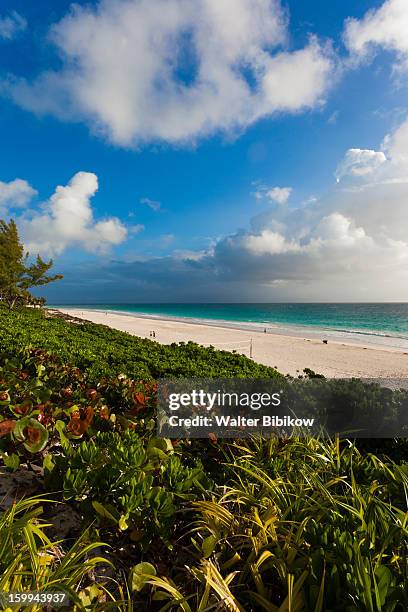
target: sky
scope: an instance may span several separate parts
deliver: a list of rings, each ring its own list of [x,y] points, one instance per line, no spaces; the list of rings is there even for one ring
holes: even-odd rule
[[[27,251],[54,259],[55,271],[64,273],[64,279],[40,290],[50,303],[343,301],[408,301],[408,2],[404,0],[308,0],[95,0],[91,2],[0,0],[0,219],[15,218]]]

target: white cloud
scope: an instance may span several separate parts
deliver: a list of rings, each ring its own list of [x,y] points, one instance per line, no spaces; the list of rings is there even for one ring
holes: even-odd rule
[[[383,142],[383,148],[387,153],[395,162],[404,161],[408,161],[408,119],[399,126],[391,134],[386,136]]]
[[[37,193],[26,180],[20,179],[16,179],[7,183],[0,181],[0,209],[22,207],[26,206],[28,203]]]
[[[323,197],[313,199],[297,208],[276,205],[252,218],[250,229],[220,240],[207,260],[216,271],[218,280],[223,278],[258,288],[257,295],[263,299],[273,298],[286,299],[397,299],[408,298],[408,241],[406,231],[408,224],[408,119],[384,139],[384,152],[353,149],[347,152],[337,171],[341,180]]]
[[[112,262],[98,269],[92,268],[89,278],[96,279],[99,299],[103,299],[108,275],[116,292],[125,301],[130,295],[139,296],[141,288],[151,301],[163,301],[171,290],[186,301],[214,300],[229,301],[306,300],[349,301],[408,300],[408,141],[408,119],[384,139],[385,160],[370,167],[370,171],[354,173],[352,164],[348,173],[323,196],[311,198],[296,208],[274,204],[251,219],[250,228],[217,240],[205,252],[176,250],[171,255],[159,256],[160,242],[169,244],[165,236],[150,244],[154,255],[123,262]],[[263,199],[267,186],[255,182],[254,188],[260,189]]]
[[[242,243],[244,247],[248,249],[252,253],[256,255],[266,255],[264,254],[272,255],[293,252],[298,252],[302,250],[298,242],[286,241],[285,237],[278,233],[266,229],[257,235],[251,234],[245,237]]]
[[[103,252],[110,247],[122,243],[127,235],[127,228],[115,217],[99,221],[94,221],[91,200],[98,188],[98,181],[95,174],[86,172],[77,172],[66,186],[58,186],[52,196],[44,205],[42,211],[31,211],[30,216],[25,216],[19,220],[24,242],[30,252],[38,252],[49,255],[58,255],[70,246],[79,246],[91,252]]]
[[[265,199],[271,202],[279,204],[285,204],[288,200],[293,190],[293,187],[270,187],[264,184],[259,181],[254,181],[252,184],[255,188],[251,195],[257,200],[260,201]]]
[[[143,231],[144,231],[145,227],[143,224],[135,224],[128,227],[128,231],[132,234],[137,234]]]
[[[384,163],[386,160],[386,156],[382,151],[378,151],[353,148],[347,151],[343,159],[339,164],[336,170],[335,175],[338,182],[345,176],[363,176],[371,173]]]
[[[148,207],[157,212],[161,209],[161,203],[158,201],[145,197],[144,197],[140,199],[140,203],[147,205]]]
[[[279,204],[285,204],[288,200],[290,196],[292,191],[292,187],[274,187],[266,191],[266,195],[268,199]]]
[[[172,252],[172,256],[175,260],[190,261],[196,262],[200,261],[208,255],[208,251],[203,250],[199,251],[177,249]]]
[[[371,246],[372,240],[366,234],[362,227],[356,227],[353,221],[337,211],[324,217],[313,226],[300,233],[294,232],[290,225],[285,227],[285,233],[293,235],[286,236],[267,228],[255,234],[247,234],[238,242],[253,255],[277,255],[298,253],[304,256],[310,254],[315,256],[333,249],[349,249],[359,246]]]
[[[35,112],[50,112],[64,119],[70,118],[86,120],[94,130],[120,146],[131,146],[150,141],[165,141],[171,143],[189,143],[217,131],[232,132],[243,129],[259,119],[280,112],[298,112],[321,104],[333,77],[333,56],[331,50],[312,37],[304,48],[292,51],[287,49],[287,15],[277,0],[126,0],[101,0],[97,5],[82,6],[74,5],[70,13],[52,28],[51,36],[63,60],[61,72],[45,72],[32,83],[14,79],[8,83],[9,94],[22,106]]]
[[[283,52],[267,59],[265,71],[261,82],[264,95],[264,101],[258,114],[265,115],[278,111],[294,112],[323,103],[327,88],[331,64],[328,51],[321,48],[316,38],[312,37],[307,47],[292,53]]]
[[[347,20],[345,27],[344,36],[345,42],[351,52],[360,57],[364,57],[375,51],[375,47],[382,47],[397,53],[400,60],[400,67],[408,67],[408,2],[405,0],[386,0],[379,9],[368,11],[361,20],[352,18]]]
[[[348,249],[360,245],[369,246],[372,242],[370,237],[367,236],[365,230],[361,227],[356,227],[355,223],[349,218],[338,212],[335,212],[323,218],[317,225],[313,233],[315,234],[309,244],[309,248],[324,247]]]
[[[27,23],[25,19],[16,11],[12,11],[10,14],[0,18],[0,39],[11,40],[18,34],[26,29]]]

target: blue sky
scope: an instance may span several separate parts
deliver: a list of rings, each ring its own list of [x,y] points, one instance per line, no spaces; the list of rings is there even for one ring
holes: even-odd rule
[[[200,0],[196,0],[196,11],[188,12],[184,0],[169,0],[164,21],[162,0],[106,0],[102,2],[59,2],[17,0],[0,4],[0,210],[3,217],[16,217],[28,250],[53,257],[66,279],[47,289],[48,299],[55,302],[143,301],[407,300],[407,247],[402,230],[407,219],[404,151],[408,101],[408,51],[401,28],[408,27],[408,7],[400,0],[353,2],[349,0],[320,1],[236,0]]]

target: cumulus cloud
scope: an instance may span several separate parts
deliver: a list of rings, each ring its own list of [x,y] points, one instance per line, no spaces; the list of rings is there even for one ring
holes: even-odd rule
[[[253,218],[250,229],[222,239],[214,249],[214,266],[228,277],[263,284],[279,296],[282,288],[276,285],[277,281],[286,283],[283,290],[290,287],[293,292],[292,297],[305,297],[311,291],[315,298],[332,299],[342,288],[347,299],[354,299],[358,296],[370,299],[408,297],[408,243],[406,232],[408,215],[408,119],[383,140],[384,151],[348,150],[337,171],[338,183],[325,195],[297,208],[276,205]],[[384,296],[384,290],[391,292]]]
[[[37,193],[37,192],[26,180],[20,179],[16,179],[8,183],[0,181],[0,210],[3,210],[7,208],[17,208],[26,206]]]
[[[356,227],[352,220],[339,213],[333,213],[324,217],[306,233],[295,238],[285,236],[269,229],[264,229],[259,233],[246,235],[240,244],[254,255],[272,255],[297,253],[305,255],[309,254],[318,255],[319,251],[335,248],[350,248],[362,243],[368,246],[372,242],[362,227]]]
[[[347,20],[345,27],[344,36],[345,42],[351,52],[360,57],[366,57],[371,53],[375,52],[377,46],[397,53],[400,61],[398,66],[408,68],[408,39],[407,35],[408,27],[408,3],[404,0],[387,0],[377,9],[369,10],[361,20],[351,18]]]
[[[341,179],[325,194],[297,207],[275,203],[252,219],[249,228],[221,238],[206,252],[196,253],[177,251],[171,256],[147,258],[143,261],[111,262],[102,270],[93,269],[94,283],[90,282],[92,298],[103,298],[104,283],[108,282],[111,289],[118,292],[118,299],[136,299],[142,289],[146,300],[164,300],[172,290],[182,300],[239,300],[261,301],[270,299],[293,300],[408,300],[408,242],[406,230],[408,224],[408,119],[384,139],[381,163],[370,164],[375,155],[355,155],[356,164],[344,165]],[[85,282],[71,277],[71,282]]]
[[[251,234],[244,237],[241,244],[251,253],[257,255],[263,255],[267,254],[272,255],[289,252],[298,252],[301,250],[301,246],[297,243],[292,241],[287,241],[284,236],[276,232],[266,229],[257,234]]]
[[[61,253],[70,246],[79,246],[91,252],[103,252],[111,246],[119,244],[125,240],[127,233],[127,228],[118,219],[114,217],[98,221],[94,220],[91,204],[91,199],[95,194],[98,188],[98,181],[95,174],[87,172],[77,172],[66,186],[58,186],[49,200],[43,205],[41,210],[32,210],[18,221],[21,228],[24,242],[29,251],[49,255],[56,255]]]
[[[291,194],[293,190],[292,187],[269,187],[259,181],[255,181],[252,183],[255,189],[252,193],[256,200],[260,201],[265,199],[270,202],[281,204],[286,204],[289,199]]]
[[[393,162],[408,162],[408,120],[406,120],[391,133],[385,137],[382,146],[385,152],[392,158]]]
[[[347,151],[343,159],[337,167],[335,175],[338,182],[345,176],[349,175],[356,176],[363,176],[371,173],[387,160],[385,154],[381,151],[367,150],[352,148]]]
[[[0,39],[9,40],[13,39],[18,34],[26,29],[27,25],[25,18],[21,16],[18,12],[14,11],[3,17],[0,17]]]
[[[268,199],[274,202],[281,204],[285,204],[288,200],[290,196],[292,191],[292,187],[276,187],[267,190],[266,195]]]
[[[50,35],[64,64],[60,72],[45,71],[32,83],[15,79],[8,83],[8,92],[18,104],[35,112],[49,112],[65,119],[70,118],[86,120],[94,130],[118,145],[131,146],[150,141],[164,141],[170,143],[190,143],[217,131],[230,132],[244,129],[260,118],[283,112],[294,113],[320,105],[324,100],[333,75],[333,56],[331,50],[312,36],[304,48],[288,50],[288,20],[279,0],[198,0],[192,3],[187,0],[101,0],[95,5],[73,6],[69,14],[53,27]]]

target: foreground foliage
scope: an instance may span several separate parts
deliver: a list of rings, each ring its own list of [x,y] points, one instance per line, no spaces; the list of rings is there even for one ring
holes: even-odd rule
[[[35,497],[17,501],[0,515],[0,592],[48,591],[65,593],[72,605],[81,607],[87,596],[86,589],[90,585],[89,575],[100,566],[109,564],[107,560],[94,554],[101,544],[96,541],[90,541],[88,532],[84,532],[80,538],[65,550],[61,542],[50,540],[46,533],[47,523],[41,518],[44,505],[51,504],[48,498]],[[44,609],[42,605],[34,605],[29,608],[34,612]]]
[[[407,528],[408,470],[406,441],[347,441],[315,439],[249,439],[237,441],[168,440],[155,438],[154,408],[157,376],[209,375],[279,377],[273,369],[260,366],[241,356],[190,345],[165,347],[96,325],[73,325],[30,310],[10,312],[0,308],[0,440],[1,474],[33,473],[40,497],[18,501],[0,515],[0,590],[54,588],[69,591],[73,610],[151,610],[316,611],[400,611],[408,609]],[[331,393],[340,406],[393,405],[401,410],[406,396],[376,387],[368,391],[357,380],[344,385],[334,384]],[[47,493],[63,508],[76,513],[78,532],[58,542],[48,534],[53,520]]]
[[[92,518],[85,515],[84,526],[94,518],[100,523],[99,536],[114,546],[108,557],[120,571],[116,573],[116,582],[101,578],[92,594],[88,589],[91,604],[80,609],[99,609],[107,595],[116,598],[118,610],[162,609],[203,610],[373,610],[407,610],[407,521],[408,467],[373,455],[364,456],[349,442],[314,440],[270,440],[254,439],[235,444],[212,445],[213,458],[207,456],[206,461],[219,460],[219,478],[212,490],[192,489],[176,473],[168,474],[166,485],[174,492],[172,520],[165,533],[160,529],[166,524],[165,515],[130,521],[132,525],[120,525],[114,515],[123,500],[119,498],[110,506],[97,501],[103,491],[100,477],[107,474],[104,466],[90,465],[85,498],[91,498],[96,510]],[[107,496],[114,500],[115,492],[126,487],[129,495],[135,492],[135,472],[127,473],[120,457],[110,456],[113,473],[122,472],[117,490],[112,477],[106,485]],[[182,448],[182,455],[174,448],[161,462],[166,467],[170,456],[177,465],[194,460],[204,443],[196,443]],[[86,577],[74,584],[60,570],[61,582],[81,593],[91,578],[84,566]],[[20,557],[21,544],[8,540],[8,564]],[[150,512],[148,498],[135,505],[144,512]],[[60,453],[63,461],[73,457],[70,451]],[[84,453],[83,445],[76,453],[76,458]],[[35,531],[32,540],[43,538]],[[72,471],[81,466],[74,461]],[[15,524],[13,533],[22,532]],[[9,589],[9,583],[4,582],[2,589]],[[3,522],[10,523],[10,515]]]

